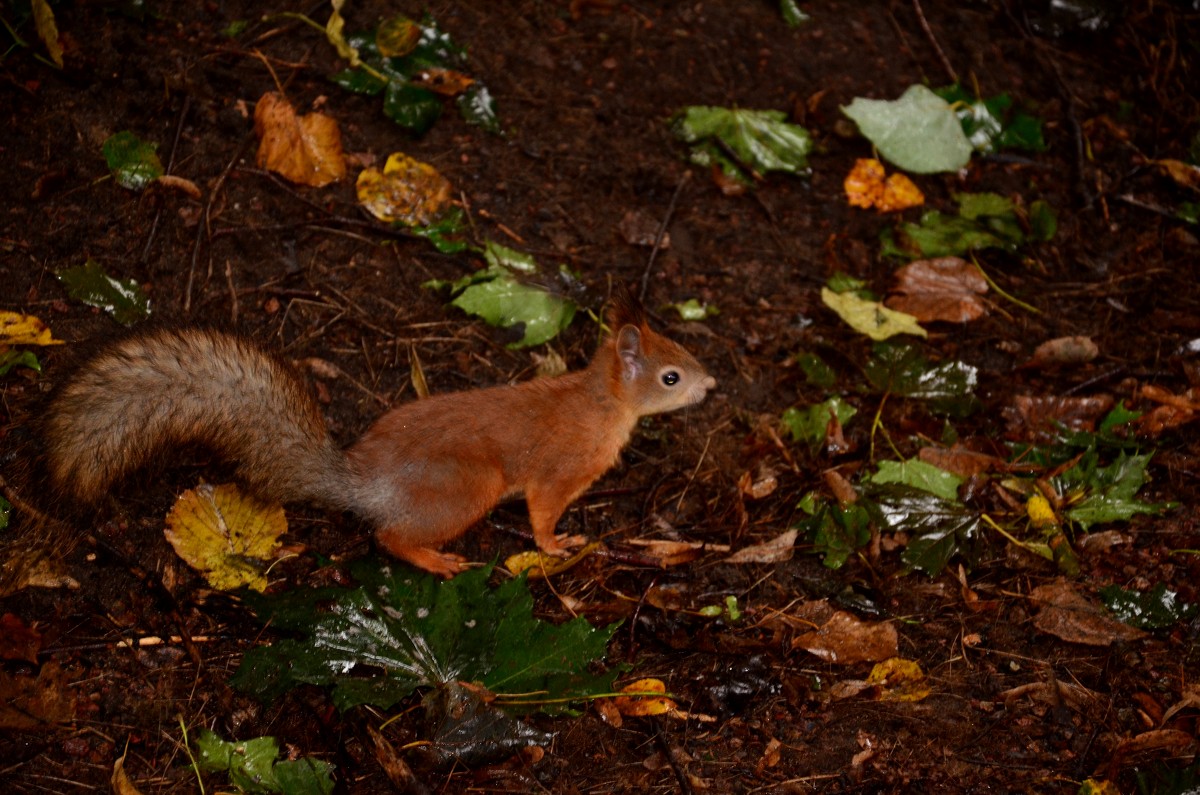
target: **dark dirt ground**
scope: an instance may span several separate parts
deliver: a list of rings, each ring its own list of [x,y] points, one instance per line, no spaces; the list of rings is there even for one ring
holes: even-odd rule
[[[1200,333],[1197,231],[1142,205],[1169,207],[1193,197],[1145,164],[1148,158],[1183,158],[1200,122],[1200,16],[1193,4],[1143,0],[1122,4],[1106,29],[1035,35],[1025,23],[1047,20],[1048,3],[923,3],[928,33],[909,1],[804,2],[813,21],[792,31],[771,2],[431,2],[427,9],[470,53],[470,68],[495,94],[506,136],[489,135],[448,114],[416,141],[383,118],[376,99],[348,95],[326,80],[340,64],[319,34],[295,22],[256,22],[234,41],[220,34],[233,21],[285,9],[326,17],[322,4],[292,8],[236,1],[154,4],[143,22],[91,1],[56,4],[67,68],[57,73],[17,47],[0,62],[0,307],[40,315],[69,346],[44,352],[42,375],[12,373],[0,382],[5,473],[15,470],[41,397],[66,369],[77,344],[119,333],[111,318],[68,300],[52,272],[90,259],[149,290],[157,317],[239,328],[297,360],[324,358],[348,375],[319,381],[335,435],[348,443],[388,404],[409,399],[409,346],[417,349],[432,389],[446,391],[530,377],[530,354],[506,350],[501,334],[443,305],[421,282],[459,277],[480,264],[362,223],[350,180],[321,190],[295,188],[256,169],[250,106],[274,85],[269,62],[298,108],[318,103],[341,124],[346,152],[380,160],[397,149],[437,166],[466,200],[480,232],[581,273],[583,306],[598,310],[613,282],[638,282],[650,256],[616,231],[627,212],[669,222],[670,244],[649,270],[651,308],[697,296],[721,308],[702,328],[661,320],[718,377],[719,388],[700,408],[647,421],[618,466],[566,514],[564,529],[612,538],[671,537],[743,546],[773,538],[795,520],[795,503],[837,465],[849,476],[868,459],[869,421],[846,427],[852,452],[839,458],[776,442],[769,429],[785,407],[825,400],[791,361],[797,351],[818,350],[853,385],[871,347],[820,304],[819,285],[843,270],[885,293],[895,264],[877,256],[881,216],[847,207],[840,181],[870,144],[842,133],[839,107],[855,96],[894,98],[913,82],[950,83],[930,36],[959,75],[986,94],[1008,91],[1046,120],[1049,152],[1026,158],[976,158],[966,174],[917,178],[932,207],[950,208],[952,192],[989,190],[1048,200],[1059,211],[1059,236],[1019,256],[988,252],[981,259],[1000,287],[1043,311],[1035,315],[1008,304],[970,325],[936,326],[923,348],[930,357],[978,365],[983,409],[957,427],[961,438],[984,452],[999,452],[1014,395],[1132,396],[1138,382],[1180,393],[1200,381],[1197,356],[1179,351]],[[1092,774],[1135,793],[1139,774],[1188,766],[1194,745],[1133,749],[1121,742],[1158,729],[1195,733],[1197,704],[1164,717],[1200,676],[1199,624],[1183,622],[1141,640],[1098,647],[1069,643],[1034,627],[1028,592],[1058,576],[1052,564],[1015,555],[991,535],[986,556],[965,576],[980,603],[969,603],[956,576],[904,573],[898,549],[886,544],[831,572],[802,548],[786,563],[727,565],[718,554],[662,571],[594,558],[535,591],[543,617],[565,619],[560,593],[596,623],[624,617],[608,660],[631,662],[631,676],[661,676],[685,708],[716,721],[629,718],[613,726],[591,708],[576,718],[533,719],[558,735],[549,748],[476,769],[432,770],[418,754],[406,757],[429,792],[679,793],[824,792],[1074,792]],[[162,540],[161,519],[175,494],[216,470],[197,455],[160,477],[142,477],[123,490],[119,518],[82,522],[80,543],[55,548],[78,588],[30,588],[0,599],[0,610],[41,633],[36,661],[4,660],[5,688],[42,676],[45,721],[0,731],[0,782],[7,793],[107,790],[114,761],[128,748],[125,769],[142,792],[194,791],[176,719],[241,739],[265,734],[337,765],[340,792],[394,792],[368,733],[389,717],[362,710],[337,715],[323,691],[299,689],[268,708],[228,689],[227,678],[263,630],[238,604],[209,591]],[[1196,494],[1200,440],[1188,425],[1157,438],[1148,499],[1180,502],[1173,512],[1120,525],[1132,543],[1082,552],[1079,587],[1164,585],[1196,603],[1200,558],[1170,551],[1200,548]],[[665,119],[691,103],[786,110],[816,136],[812,178],[771,177],[750,195],[724,196],[703,171],[686,165]],[[799,602],[820,599],[899,629],[901,653],[928,672],[933,694],[916,704],[827,696],[829,683],[865,677],[871,664],[831,665],[790,645],[801,626],[778,619]],[[157,144],[168,169],[202,187],[199,202],[169,189],[132,194],[107,179],[100,143],[125,128]],[[340,561],[369,553],[371,543],[358,522],[300,507],[290,511],[292,540]],[[523,505],[505,506],[452,548],[481,561],[529,547]],[[1040,342],[1068,334],[1091,335],[1102,354],[1088,365],[1047,370],[1019,367]],[[942,421],[914,402],[891,399],[880,419],[907,456],[921,437],[940,438]],[[691,610],[735,594],[747,616],[732,623],[650,606],[666,586]],[[584,314],[550,347],[579,367],[594,347],[595,326]],[[310,553],[280,568],[281,588],[302,588],[331,578]],[[779,488],[759,501],[742,497],[738,478],[763,466],[778,470]],[[366,2],[347,8],[350,29],[423,6]],[[414,713],[388,724],[383,736],[395,749],[424,736]],[[117,641],[150,635],[211,637],[132,652]],[[846,397],[870,418],[879,399],[848,387]],[[1079,686],[1082,698],[1044,697],[1056,682]]]

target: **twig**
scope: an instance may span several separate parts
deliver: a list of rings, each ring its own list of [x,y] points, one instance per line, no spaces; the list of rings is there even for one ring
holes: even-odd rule
[[[172,173],[183,125],[190,108],[190,95],[185,95],[176,128],[171,150],[164,173],[168,175]],[[162,213],[161,203],[157,209],[139,262],[145,264],[148,260],[149,256],[158,228]]]
[[[238,149],[218,178],[212,188],[201,218],[198,223],[196,237],[194,241],[190,265],[186,284],[183,311],[188,314],[191,308],[192,292],[202,236],[207,232],[210,238],[212,233],[209,226],[212,207],[224,184],[234,166],[243,153],[249,138]]]
[[[651,270],[665,235],[668,226],[676,208],[679,197],[685,184],[690,180],[691,170],[686,170],[677,185],[669,203],[666,213],[657,231],[656,237],[640,282],[639,300],[645,302]]]
[[[958,83],[959,79],[956,72],[941,47],[935,35],[924,14],[920,0],[912,0],[912,4],[920,25],[928,40],[938,57],[944,70],[953,83]]]

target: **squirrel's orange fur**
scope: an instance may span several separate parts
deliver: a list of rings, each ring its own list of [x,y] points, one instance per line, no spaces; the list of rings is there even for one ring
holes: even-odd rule
[[[617,460],[640,417],[699,403],[716,383],[681,346],[651,331],[635,299],[618,300],[608,319],[612,330],[587,368],[555,378],[442,395],[406,403],[385,414],[343,453],[329,436],[321,411],[304,380],[279,357],[238,336],[204,329],[154,330],[122,340],[90,359],[52,400],[44,423],[48,468],[55,485],[84,502],[97,502],[118,479],[175,446],[198,442],[237,466],[238,477],[257,495],[280,502],[308,501],[356,513],[372,524],[379,545],[394,556],[446,577],[462,569],[462,558],[437,550],[443,543],[462,534],[500,500],[520,494],[525,496],[536,543],[548,554],[563,555],[583,539],[555,536],[555,525],[568,505]]]

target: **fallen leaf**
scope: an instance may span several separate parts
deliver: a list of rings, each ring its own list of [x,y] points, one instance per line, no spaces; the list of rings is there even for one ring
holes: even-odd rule
[[[1168,709],[1163,716],[1161,723],[1165,724],[1169,720],[1180,711],[1186,708],[1192,708],[1200,711],[1200,685],[1192,684],[1185,687],[1181,700]]]
[[[911,334],[926,338],[927,332],[917,324],[917,319],[910,315],[887,308],[882,303],[865,299],[852,292],[837,293],[824,286],[821,292],[822,301],[849,325],[857,331],[879,342],[900,334]]]
[[[801,648],[827,662],[847,665],[856,663],[885,660],[896,656],[898,652],[898,633],[891,622],[865,622],[846,612],[838,611],[817,629],[803,634],[793,640],[792,649]]]
[[[0,659],[21,660],[37,665],[37,655],[42,645],[42,638],[40,633],[34,628],[27,625],[17,616],[11,613],[4,613],[0,618]]]
[[[618,696],[613,699],[613,703],[619,713],[626,716],[645,716],[660,715],[672,712],[677,708],[676,703],[665,696],[666,690],[665,685],[660,679],[646,678],[634,682],[622,688],[620,692],[627,695]]]
[[[656,539],[631,539],[626,543],[639,547],[639,553],[656,561],[663,568],[684,564],[698,558],[705,552],[729,552],[730,546],[723,544],[714,544],[703,542],[691,542]]]
[[[1200,167],[1182,161],[1170,159],[1155,161],[1158,166],[1178,184],[1196,190],[1200,190]]]
[[[865,681],[870,685],[879,688],[878,695],[880,701],[916,702],[928,697],[931,691],[925,675],[917,662],[894,656],[875,665]]]
[[[643,212],[633,210],[629,210],[623,216],[617,227],[622,237],[628,245],[643,246],[654,246],[657,239],[661,223]],[[670,236],[664,229],[659,247],[660,250],[667,250],[670,246]]]
[[[11,729],[25,732],[51,730],[58,723],[75,719],[75,699],[69,689],[66,672],[55,662],[51,661],[42,666],[36,677],[11,675],[0,669],[0,730]]]
[[[418,85],[443,96],[455,96],[463,93],[475,83],[474,79],[457,71],[441,68],[428,68],[417,73],[408,81],[414,85]]]
[[[527,571],[529,579],[543,579],[571,568],[602,546],[601,542],[595,541],[586,545],[568,558],[560,558],[549,555],[539,550],[529,550],[511,555],[505,561],[505,566],[512,574],[517,575]]]
[[[972,145],[963,132],[959,119],[949,104],[924,85],[914,84],[896,101],[874,100],[857,97],[848,105],[842,107],[842,112],[857,124],[861,133],[876,146],[883,157],[906,171],[921,174],[958,171],[968,163],[973,150]]]
[[[794,529],[786,531],[768,542],[742,548],[727,558],[723,562],[732,564],[753,563],[775,563],[792,559],[798,531]]]
[[[231,590],[245,586],[262,593],[267,586],[266,569],[276,556],[280,545],[279,538],[288,527],[282,506],[265,504],[243,493],[233,484],[213,485],[203,484],[180,495],[168,515],[164,534],[179,556],[191,566],[201,572],[212,587],[221,590]]]
[[[62,340],[54,339],[49,328],[37,317],[9,311],[0,311],[0,345],[32,345],[43,346],[64,344]]]
[[[1044,367],[1058,365],[1066,365],[1087,363],[1095,359],[1099,354],[1098,346],[1088,336],[1071,336],[1050,340],[1038,346],[1033,353],[1031,358],[1024,366],[1029,367]]]
[[[892,212],[923,205],[926,198],[916,185],[903,173],[897,172],[885,178],[885,168],[880,161],[873,159],[858,159],[844,181],[843,186],[851,206],[866,208],[874,207],[880,213]]]
[[[1081,595],[1072,584],[1062,578],[1052,583],[1040,586],[1030,593],[1030,599],[1040,609],[1033,623],[1038,630],[1070,642],[1098,646],[1107,646],[1118,641],[1136,640],[1145,636],[1145,632],[1121,622],[1107,615],[1104,610]]]
[[[1060,397],[1052,396],[1038,397],[1019,395],[1013,398],[1013,406],[1003,411],[1009,422],[1009,432],[1022,438],[1055,438],[1060,432],[1060,425],[1072,431],[1094,431],[1097,423],[1113,406],[1114,400],[1109,394],[1086,397]]]
[[[918,459],[944,470],[951,472],[966,480],[976,475],[991,471],[1000,471],[1005,463],[998,457],[973,451],[961,446],[956,445],[950,449],[931,446],[921,448],[918,453]]]
[[[50,6],[48,0],[31,0],[30,7],[38,36],[46,47],[47,53],[54,64],[60,68],[64,68],[63,51],[53,11]]]
[[[739,489],[743,495],[752,500],[762,499],[773,493],[778,486],[777,474],[774,468],[761,464],[753,473],[748,470],[739,478],[738,485]]]
[[[366,169],[359,174],[356,185],[357,196],[360,204],[378,219],[390,223],[399,223],[409,226],[428,226],[440,218],[451,206],[451,183],[430,165],[416,160],[399,151],[389,155],[382,171],[372,168]]]
[[[976,319],[986,313],[986,307],[980,296],[989,290],[986,280],[975,266],[958,257],[951,256],[932,259],[917,260],[897,270],[894,290],[896,294],[886,300],[886,305],[894,310],[909,314],[924,322],[938,321],[962,323]]]
[[[316,187],[322,187],[345,177],[346,165],[342,150],[340,131],[334,119],[316,112],[300,116],[280,93],[268,92],[259,99],[255,109],[255,131],[260,140],[256,161],[258,166],[279,174],[294,183]]]
[[[115,761],[110,781],[110,785],[114,795],[141,795],[141,792],[136,787],[125,771],[124,766],[127,754],[124,754]]]

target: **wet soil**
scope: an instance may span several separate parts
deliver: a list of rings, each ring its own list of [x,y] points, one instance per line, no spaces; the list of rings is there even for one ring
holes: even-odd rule
[[[53,6],[66,51],[61,72],[38,60],[32,24],[0,63],[0,307],[40,316],[67,345],[41,353],[42,373],[15,370],[0,382],[0,468],[33,502],[53,503],[26,462],[45,395],[88,346],[122,333],[110,316],[69,299],[53,273],[91,260],[148,291],[157,321],[236,328],[294,360],[313,379],[336,437],[347,444],[389,405],[412,398],[411,359],[418,354],[431,389],[441,392],[531,378],[537,363],[498,332],[448,307],[423,282],[459,278],[482,264],[469,254],[447,255],[368,220],[356,204],[353,179],[322,189],[295,187],[254,165],[253,103],[280,85],[298,109],[318,108],[338,119],[346,152],[361,166],[401,150],[438,168],[454,185],[480,239],[496,239],[578,275],[546,283],[597,313],[616,283],[644,284],[656,325],[695,352],[720,382],[703,406],[646,421],[622,459],[563,519],[563,529],[609,539],[664,538],[744,547],[774,538],[797,521],[800,497],[827,488],[830,469],[853,478],[885,444],[866,419],[875,415],[902,456],[946,435],[947,422],[916,401],[878,399],[862,386],[871,347],[820,303],[820,285],[841,271],[885,295],[897,263],[878,254],[884,217],[847,206],[841,180],[870,149],[838,111],[855,96],[892,99],[913,83],[977,85],[984,95],[1007,92],[1046,123],[1047,153],[978,157],[963,174],[917,177],[931,207],[952,210],[957,192],[992,191],[1051,203],[1060,225],[1051,243],[980,257],[995,285],[1037,311],[996,298],[985,318],[963,325],[934,324],[921,349],[934,361],[962,360],[979,368],[979,411],[952,424],[960,441],[1001,456],[1016,396],[1135,398],[1147,382],[1179,395],[1200,381],[1197,228],[1169,216],[1197,195],[1152,166],[1160,158],[1184,159],[1200,125],[1200,13],[1188,2],[1117,3],[1093,30],[1038,3],[803,2],[811,21],[791,30],[773,2],[566,2],[349,4],[350,30],[397,13],[430,13],[469,53],[469,68],[496,96],[504,135],[489,134],[448,113],[418,139],[383,117],[378,99],[347,94],[327,80],[342,65],[319,33],[292,19],[259,15],[292,9],[324,20],[328,7],[229,2],[151,4],[140,18],[117,4],[65,2]],[[413,698],[374,740],[388,714],[334,711],[324,690],[302,688],[265,707],[228,687],[242,653],[270,637],[236,600],[208,589],[162,539],[162,518],[176,493],[223,470],[198,451],[187,451],[164,473],[143,473],[124,486],[110,511],[76,520],[77,535],[51,542],[73,587],[27,588],[0,598],[12,649],[18,626],[36,630],[34,652],[2,661],[4,697],[30,720],[0,729],[0,779],[8,793],[106,790],[117,757],[141,792],[194,792],[179,723],[243,739],[270,733],[291,751],[336,763],[339,792],[397,792],[384,745],[413,766],[412,792],[696,793],[1075,792],[1089,776],[1114,781],[1122,792],[1171,792],[1193,759],[1200,657],[1195,619],[1126,642],[1072,643],[1035,625],[1031,591],[1060,577],[1055,566],[987,535],[979,560],[931,578],[903,567],[903,539],[888,535],[831,571],[801,535],[794,556],[771,564],[723,563],[723,552],[664,570],[597,556],[535,591],[543,618],[623,619],[607,661],[662,680],[692,717],[606,719],[602,710],[533,722],[555,735],[548,746],[478,767],[437,768],[402,747],[424,737]],[[1164,584],[1185,602],[1198,603],[1199,550],[1196,429],[1187,423],[1146,442],[1156,452],[1145,497],[1179,507],[1119,525],[1122,544],[1080,547],[1079,591]],[[780,109],[814,134],[811,176],[770,176],[753,192],[727,196],[704,169],[688,165],[666,122],[688,104]],[[867,677],[872,663],[837,664],[792,647],[805,625],[793,608],[818,600],[898,630],[900,654],[925,670],[932,694],[914,703],[883,699],[878,689],[838,699],[834,684]],[[336,582],[342,562],[371,553],[370,537],[356,520],[296,505],[289,536],[302,554],[278,569],[280,590]],[[861,411],[840,453],[782,441],[776,420],[787,407],[823,401],[829,393],[808,383],[793,357],[814,350],[836,369],[840,393]],[[200,186],[200,199],[166,187],[131,193],[109,179],[100,145],[120,129],[156,143],[167,170]],[[523,505],[506,504],[450,549],[484,561],[530,546]],[[1036,345],[1067,334],[1091,336],[1101,355],[1085,365],[1024,368]],[[594,349],[598,326],[585,313],[548,347],[578,368]],[[670,245],[654,254],[620,232],[627,215],[666,229]],[[19,516],[8,533],[8,571],[47,541],[22,535]],[[694,297],[721,310],[703,323],[683,323],[668,306]],[[743,612],[739,621],[695,615],[733,595]],[[738,484],[770,471],[778,487],[755,500]],[[165,642],[133,649],[119,641],[150,636]],[[237,19],[251,23],[234,38],[223,33]]]

